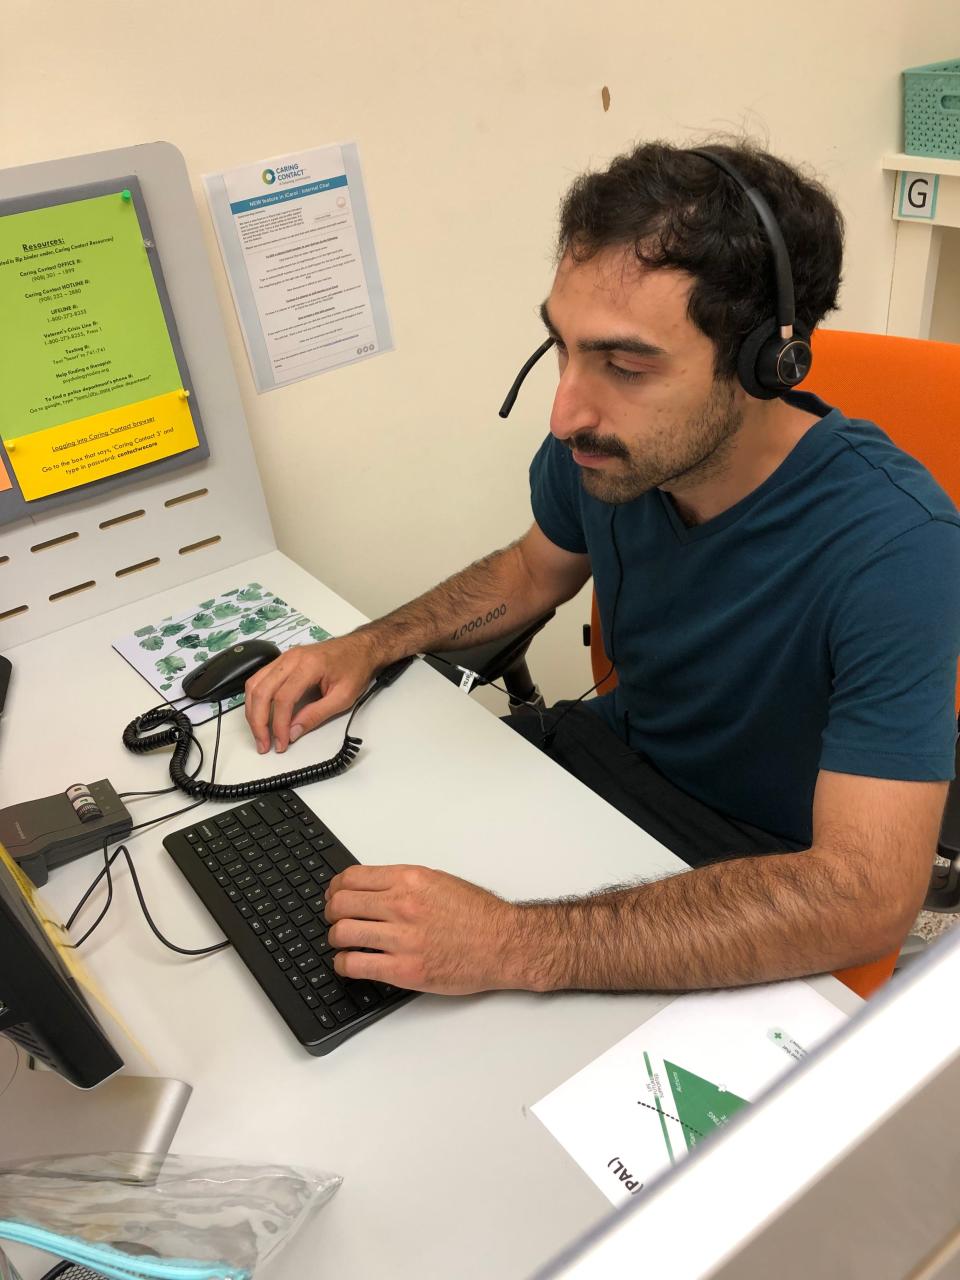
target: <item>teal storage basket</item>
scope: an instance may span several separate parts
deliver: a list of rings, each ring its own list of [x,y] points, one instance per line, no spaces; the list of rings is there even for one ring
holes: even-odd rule
[[[904,71],[904,150],[907,154],[960,159],[960,59],[912,68]]]

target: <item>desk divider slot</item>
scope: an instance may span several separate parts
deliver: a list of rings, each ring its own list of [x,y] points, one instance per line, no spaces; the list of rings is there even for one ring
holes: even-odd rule
[[[66,588],[52,594],[48,597],[49,601],[53,602],[89,589],[96,585],[95,580],[88,580],[88,581]]]
[[[208,488],[200,488],[166,500],[163,505],[168,508],[179,504],[205,496],[209,493]]]
[[[23,613],[28,611],[29,605],[23,604],[14,608],[13,608],[0,613],[0,621]]]
[[[121,515],[116,516],[100,522],[99,529],[104,530],[116,525],[141,517],[145,515],[145,510],[141,508]]]
[[[121,578],[129,574],[143,570],[159,563],[161,557],[154,557],[120,569],[114,573],[117,578]]]
[[[74,531],[39,543],[32,545],[30,549],[33,553],[39,552],[62,544],[75,539],[79,538],[79,533]]]
[[[203,540],[190,544],[184,546],[179,549],[179,554],[182,555],[190,553],[218,543],[222,540],[220,535],[214,535]]]

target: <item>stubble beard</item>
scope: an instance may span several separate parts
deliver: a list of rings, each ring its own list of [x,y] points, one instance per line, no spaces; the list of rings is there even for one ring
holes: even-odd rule
[[[735,407],[733,385],[718,382],[713,393],[700,412],[634,454],[619,440],[612,437],[575,437],[567,442],[571,447],[618,458],[626,465],[617,473],[602,469],[580,468],[582,486],[590,496],[605,503],[620,504],[632,501],[653,489],[667,484],[682,489],[697,485],[722,473],[726,468],[734,438],[742,423],[742,412]]]

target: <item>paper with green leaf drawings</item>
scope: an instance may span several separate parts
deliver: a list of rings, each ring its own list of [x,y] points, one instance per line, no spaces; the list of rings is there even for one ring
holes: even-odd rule
[[[259,583],[250,583],[198,603],[189,610],[137,628],[133,633],[114,642],[112,647],[143,676],[160,696],[174,702],[182,697],[182,681],[188,672],[220,651],[249,638],[268,638],[283,651],[295,646],[327,639],[331,634]],[[193,724],[200,724],[217,716],[216,704],[208,702],[189,703],[183,708]],[[242,692],[223,703],[224,711],[232,708],[244,701]]]

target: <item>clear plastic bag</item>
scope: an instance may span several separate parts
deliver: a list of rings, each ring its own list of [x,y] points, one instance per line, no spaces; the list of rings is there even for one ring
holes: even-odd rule
[[[0,1248],[0,1280],[20,1280],[19,1274],[7,1257],[2,1248]]]
[[[302,1226],[307,1217],[333,1196],[343,1179],[336,1175],[283,1166],[247,1166],[220,1159],[174,1155],[111,1153],[53,1158],[0,1167],[0,1238],[31,1244],[121,1280],[245,1280]]]

